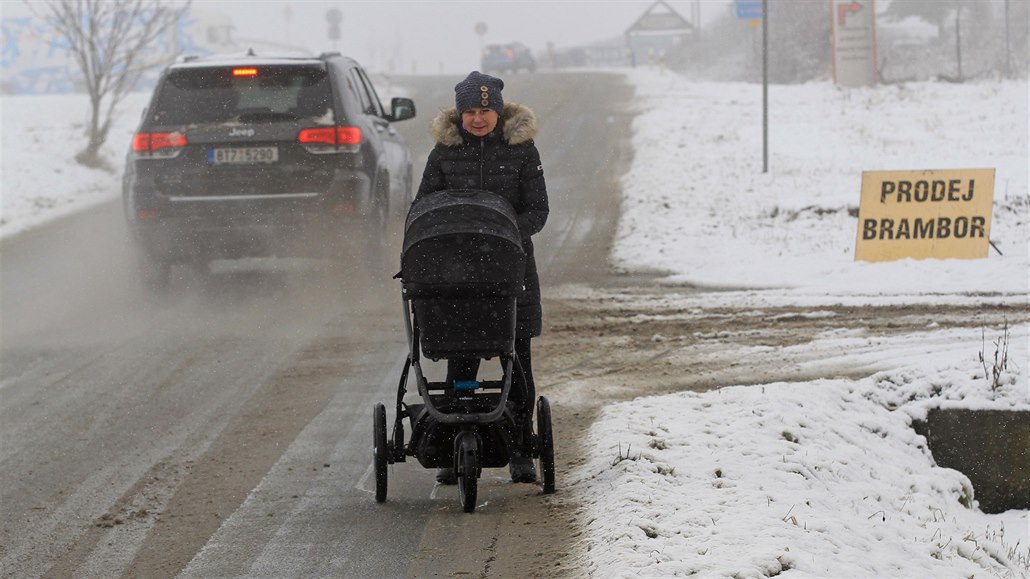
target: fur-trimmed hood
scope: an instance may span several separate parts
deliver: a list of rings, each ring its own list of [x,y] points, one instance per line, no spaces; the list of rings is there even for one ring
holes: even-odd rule
[[[521,104],[508,102],[504,104],[504,108],[501,117],[503,124],[503,138],[509,145],[517,145],[533,140],[537,133],[537,123],[535,115],[531,109]],[[461,146],[464,142],[460,131],[461,117],[455,106],[440,111],[432,121],[430,125],[431,134],[437,143],[449,147]]]

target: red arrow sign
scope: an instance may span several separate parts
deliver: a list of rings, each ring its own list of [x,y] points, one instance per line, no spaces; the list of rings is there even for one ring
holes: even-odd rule
[[[845,26],[845,18],[848,13],[856,13],[862,10],[863,6],[860,2],[853,2],[849,4],[838,5],[838,26]]]

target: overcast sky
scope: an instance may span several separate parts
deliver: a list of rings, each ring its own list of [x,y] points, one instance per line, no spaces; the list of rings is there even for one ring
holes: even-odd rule
[[[295,0],[290,2],[273,0],[193,0],[194,13],[219,12],[232,19],[235,39],[262,39],[302,46],[314,52],[335,49],[352,56],[374,71],[405,73],[460,73],[476,68],[479,62],[480,44],[521,41],[535,52],[544,50],[550,41],[558,48],[618,37],[653,4],[653,0],[587,1],[382,1],[351,1]],[[732,7],[732,0],[700,0],[702,25]],[[327,12],[334,7],[342,12],[341,39],[334,45],[328,38]],[[666,3],[688,20],[692,20],[694,0],[670,0]],[[480,21],[487,26],[482,40],[474,30]]]

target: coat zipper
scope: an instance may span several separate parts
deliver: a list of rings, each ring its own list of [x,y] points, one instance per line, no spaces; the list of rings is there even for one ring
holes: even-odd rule
[[[485,139],[480,139],[480,157],[479,161],[480,169],[480,189],[485,190],[485,177],[484,172],[485,158],[484,160],[485,152]]]

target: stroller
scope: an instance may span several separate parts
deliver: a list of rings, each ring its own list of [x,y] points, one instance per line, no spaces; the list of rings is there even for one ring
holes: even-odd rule
[[[536,401],[536,433],[525,433],[516,427],[514,404],[508,400],[513,387],[525,388],[524,381],[515,379],[522,371],[514,351],[517,294],[521,291],[525,258],[514,212],[507,200],[493,193],[475,190],[445,190],[422,197],[410,208],[405,224],[400,274],[409,351],[399,381],[392,435],[388,440],[385,405],[378,403],[374,406],[374,464],[377,503],[387,500],[387,466],[413,455],[424,468],[453,467],[457,479],[460,502],[465,512],[474,512],[481,469],[505,467],[513,454],[538,459],[544,494],[555,492],[554,450],[549,403],[544,396]],[[433,361],[453,359],[499,359],[501,376],[500,380],[455,380],[451,382],[428,382],[422,370],[422,356]],[[413,368],[421,403],[404,403],[409,369]],[[404,418],[410,419],[411,437],[405,444]]]

